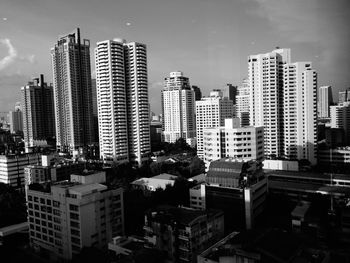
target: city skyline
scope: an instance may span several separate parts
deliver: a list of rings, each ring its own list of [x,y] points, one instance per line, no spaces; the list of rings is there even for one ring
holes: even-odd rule
[[[20,87],[39,74],[45,74],[48,83],[52,82],[52,69],[50,59],[50,48],[60,35],[80,27],[85,38],[89,39],[93,50],[98,41],[118,37],[145,43],[148,50],[149,86],[151,110],[157,113],[161,113],[160,95],[165,76],[170,72],[178,70],[185,72],[192,84],[200,87],[204,95],[208,95],[210,90],[221,87],[224,83],[240,84],[243,78],[247,77],[248,69],[247,57],[252,54],[258,54],[274,49],[276,46],[293,49],[292,61],[311,61],[319,74],[318,86],[329,85],[333,87],[335,100],[339,91],[347,88],[349,83],[347,73],[350,69],[348,64],[349,56],[345,50],[350,41],[348,27],[350,5],[345,1],[297,1],[293,2],[279,1],[224,1],[217,5],[213,2],[206,1],[176,2],[152,0],[147,2],[135,1],[117,4],[107,0],[96,4],[77,1],[71,1],[69,6],[53,1],[33,0],[35,1],[4,1],[0,18],[0,103],[0,111],[8,111],[20,97]],[[92,75],[95,76],[95,62],[91,61]],[[68,19],[60,20],[62,11]]]

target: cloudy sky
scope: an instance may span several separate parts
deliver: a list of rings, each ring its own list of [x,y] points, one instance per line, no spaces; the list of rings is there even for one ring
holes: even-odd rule
[[[15,102],[20,100],[20,88],[29,80],[43,73],[48,83],[52,81],[50,50],[59,36],[70,32],[77,27],[81,28],[82,37],[91,40],[91,56],[97,41],[118,37],[147,44],[148,55],[149,86],[151,109],[160,114],[160,92],[164,78],[172,71],[180,70],[189,77],[192,85],[198,85],[206,96],[211,89],[222,87],[226,82],[238,85],[247,74],[247,55],[271,52],[276,46],[292,49],[292,61],[311,61],[319,74],[319,85],[332,85],[336,99],[337,92],[350,86],[350,0],[175,0],[15,0],[1,0],[0,17],[0,111],[6,111],[13,108]],[[92,55],[91,63],[94,70],[94,60]]]

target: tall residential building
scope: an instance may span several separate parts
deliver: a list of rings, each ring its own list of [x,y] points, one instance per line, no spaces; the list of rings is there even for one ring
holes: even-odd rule
[[[250,90],[249,83],[248,79],[243,79],[242,84],[237,88],[236,105],[236,117],[240,118],[240,122],[242,127],[245,126],[249,126],[250,120],[249,116],[250,114]]]
[[[250,125],[255,126],[264,126],[264,134],[265,142],[264,144],[266,157],[280,157],[283,153],[283,70],[283,65],[290,62],[290,49],[277,49],[265,54],[252,55],[248,57],[248,76],[250,91]]]
[[[194,92],[195,96],[195,101],[201,100],[202,96],[202,93],[199,87],[194,85],[192,85],[191,88]]]
[[[236,105],[237,88],[238,87],[231,84],[227,84],[221,89],[223,92],[223,97],[227,97],[230,100],[232,100],[234,105]]]
[[[94,142],[92,95],[91,88],[90,49],[90,44],[89,40],[85,39],[81,41],[79,27],[74,32],[60,37],[56,44],[51,50],[53,73],[54,95],[55,108],[56,132],[57,147],[59,151],[71,152],[78,150],[82,153],[84,147]]]
[[[329,118],[330,116],[330,105],[334,104],[333,103],[332,89],[331,86],[322,86],[319,88],[318,105],[318,116],[322,118]]]
[[[284,156],[288,159],[308,159],[314,166],[317,161],[316,145],[317,147],[317,74],[315,70],[313,70],[310,62],[297,62],[284,65],[284,92],[283,101],[284,115],[283,122],[284,132],[283,136],[284,140]]]
[[[22,112],[20,107],[15,107],[15,111],[10,111],[9,113],[9,117],[10,129],[11,133],[15,133],[21,131],[23,131],[23,112]]]
[[[350,145],[350,100],[349,102],[345,102],[338,105],[332,106],[330,106],[331,124],[331,128],[340,128],[344,130],[345,138],[345,143],[346,145]]]
[[[44,82],[44,75],[40,74],[40,78],[36,78],[32,81],[28,82],[26,86],[21,87],[21,91],[23,115],[23,125],[24,139],[26,147],[32,147],[37,145],[37,141],[41,141],[51,137],[55,136],[55,125],[54,104],[53,87]]]
[[[342,91],[339,91],[338,100],[339,105],[341,103],[350,101],[350,88],[347,89]]]
[[[85,172],[82,174],[72,174],[70,180],[63,181],[54,183],[50,185],[44,184],[31,184],[26,186],[26,197],[28,210],[29,232],[29,240],[32,247],[44,253],[50,257],[47,261],[64,261],[71,260],[75,255],[79,254],[84,247],[94,247],[100,249],[106,249],[113,236],[124,234],[123,188],[114,189],[110,188],[105,185],[106,177],[104,172]]]
[[[198,101],[196,101],[196,113],[197,151],[197,155],[202,159],[204,154],[203,139],[203,129],[224,126],[225,122],[225,119],[232,118],[234,117],[234,113],[233,102],[227,97],[223,97],[223,94],[221,90],[215,90],[211,92],[209,97],[205,97]]]
[[[236,158],[238,160],[245,160],[243,161],[255,160],[259,163],[262,163],[264,156],[264,127],[254,127],[250,126],[240,127],[240,120],[236,118],[225,120],[225,126],[211,128],[207,128],[203,130],[204,160],[204,162],[207,170],[208,169],[210,162],[223,158],[228,157]]]
[[[94,131],[94,137],[97,143],[99,141],[98,138],[99,138],[98,125],[98,114],[97,97],[97,90],[96,79],[92,79],[91,81],[92,85],[92,111],[93,115]]]
[[[176,71],[178,72],[171,72],[169,77],[165,78],[164,88],[162,91],[162,102],[163,124],[163,131],[164,141],[167,142],[174,143],[177,139],[182,138],[188,141],[188,139],[193,139],[196,135],[195,110],[195,104],[194,91],[190,87],[189,79],[183,76],[182,72]]]
[[[150,132],[147,73],[147,62],[146,45],[135,42],[126,43],[125,40],[116,39],[98,42],[95,52],[97,89],[99,132],[100,156],[107,161],[115,161],[120,162],[131,161],[140,164],[149,159],[150,147]]]

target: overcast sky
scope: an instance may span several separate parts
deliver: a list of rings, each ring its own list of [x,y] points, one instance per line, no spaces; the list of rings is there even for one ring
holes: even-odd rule
[[[180,70],[189,78],[192,85],[198,85],[204,95],[208,95],[210,90],[221,87],[226,83],[240,84],[242,78],[247,76],[247,55],[271,52],[276,46],[290,48],[292,61],[311,61],[319,76],[319,85],[332,85],[335,99],[338,91],[350,87],[350,0],[344,0],[171,0],[11,0],[1,0],[0,7],[0,111],[7,111],[14,108],[14,103],[20,100],[20,87],[39,74],[44,74],[48,82],[52,82],[50,49],[60,36],[72,31],[80,26],[82,38],[91,39],[91,64],[94,72],[93,50],[96,42],[117,37],[146,44],[148,49],[148,65],[149,87],[151,110],[160,114],[160,92],[165,77],[172,71]]]

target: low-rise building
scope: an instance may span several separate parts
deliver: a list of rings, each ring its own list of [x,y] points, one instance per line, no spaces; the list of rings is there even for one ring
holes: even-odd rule
[[[225,217],[225,230],[227,234],[234,230],[251,229],[254,225],[259,215],[261,215],[264,209],[267,192],[267,181],[264,175],[259,162],[253,161],[239,161],[232,158],[225,158],[211,162],[206,179],[205,192],[206,208],[214,208],[224,211]]]
[[[160,188],[164,190],[166,189],[167,185],[173,186],[177,177],[177,176],[165,173],[149,178],[141,178],[134,181],[130,184],[136,189],[139,189],[151,191],[156,191],[157,188]]]
[[[108,242],[111,241],[113,236],[123,235],[124,231],[123,192],[122,188],[116,189],[110,189],[104,184],[106,180],[104,172],[86,172],[82,174],[71,175],[71,181],[64,181],[53,183],[35,184],[30,184],[26,186],[26,195],[28,211],[29,231],[30,246],[40,253],[47,255],[55,260],[71,260],[75,255],[79,254],[83,247],[95,247],[101,249],[107,249]]]
[[[181,207],[164,206],[160,206],[155,209],[150,210],[146,213],[144,230],[145,230],[145,239],[156,248],[166,253],[167,259],[171,262],[196,262],[196,256],[211,245],[219,240],[224,235],[224,217],[222,212],[217,210],[206,210],[204,211]]]
[[[13,155],[0,155],[0,182],[11,185],[13,187],[18,189],[24,187],[25,183],[24,168],[29,165],[40,164],[41,162],[41,155],[36,153]]]

